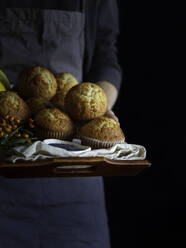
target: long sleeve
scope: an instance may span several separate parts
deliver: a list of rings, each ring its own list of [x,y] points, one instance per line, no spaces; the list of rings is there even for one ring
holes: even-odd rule
[[[100,81],[107,81],[111,83],[119,90],[120,87],[122,74],[117,55],[117,37],[119,33],[119,17],[117,4],[116,0],[100,0],[97,6],[97,12],[96,25],[95,38],[96,36],[94,47],[92,59],[90,69],[86,75],[86,79],[93,82]]]

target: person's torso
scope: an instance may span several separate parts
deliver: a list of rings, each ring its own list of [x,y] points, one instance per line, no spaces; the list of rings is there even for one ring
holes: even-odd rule
[[[0,35],[1,37],[0,42],[1,56],[0,67],[9,78],[12,84],[14,84],[19,73],[26,67],[35,65],[39,65],[48,69],[53,73],[68,72],[75,76],[80,83],[82,78],[84,43],[84,15],[83,10],[79,11],[70,11],[54,9],[45,9],[25,7],[15,7],[12,5],[8,8],[0,8]],[[79,3],[85,2],[81,0]]]
[[[46,5],[44,9],[36,6],[31,7],[19,5],[14,1],[7,1],[13,5],[5,8],[0,8],[0,68],[4,70],[7,75],[14,81],[21,70],[30,65],[36,64],[47,68],[53,72],[71,72],[80,82],[82,78],[84,42],[84,14],[79,11],[59,10],[54,7],[50,8]],[[101,178],[66,178],[22,179],[12,179],[0,178],[0,201],[17,201],[34,204],[56,204],[57,202],[82,201],[95,201],[99,195],[100,185],[102,188],[102,182]]]

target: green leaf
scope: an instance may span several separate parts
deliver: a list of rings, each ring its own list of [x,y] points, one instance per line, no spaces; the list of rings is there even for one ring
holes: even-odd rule
[[[9,139],[14,136],[15,132],[16,134],[18,130],[22,128],[22,126],[20,126],[17,128],[7,136],[7,139]]]
[[[0,82],[2,82],[2,83],[8,91],[9,90],[11,89],[11,88],[9,79],[7,77],[4,72],[0,69]]]
[[[20,138],[13,141],[12,139],[11,145],[20,144],[26,143],[25,142],[29,139],[25,138]]]
[[[30,130],[23,128],[21,130],[30,135],[33,136],[33,132],[30,131]]]

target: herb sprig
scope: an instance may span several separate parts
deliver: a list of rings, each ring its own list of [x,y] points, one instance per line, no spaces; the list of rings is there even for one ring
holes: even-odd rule
[[[32,131],[35,127],[33,118],[29,118],[26,122],[22,123],[19,119],[14,118],[13,116],[8,116],[8,115],[4,117],[5,118],[0,117],[0,148],[3,149],[10,149],[17,145],[26,144],[31,144],[32,142],[33,141],[38,139],[34,136],[34,132]]]

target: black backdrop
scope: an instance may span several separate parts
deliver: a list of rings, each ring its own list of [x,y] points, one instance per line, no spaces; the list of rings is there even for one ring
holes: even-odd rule
[[[154,245],[158,247],[167,247],[172,244],[178,247],[184,246],[186,233],[185,222],[185,205],[184,200],[186,187],[183,154],[183,143],[185,134],[182,130],[184,111],[182,113],[183,98],[180,88],[184,81],[182,70],[186,64],[182,62],[185,41],[184,16],[183,6],[178,6],[174,3],[162,4],[162,2],[128,1],[118,0],[120,19],[120,34],[118,42],[119,58],[123,73],[123,83],[114,110],[119,118],[128,143],[140,144],[145,146],[147,150],[147,157],[152,164],[151,168],[147,169],[135,177],[104,177],[106,196],[106,200],[111,236],[112,248],[127,247],[148,247]]]

